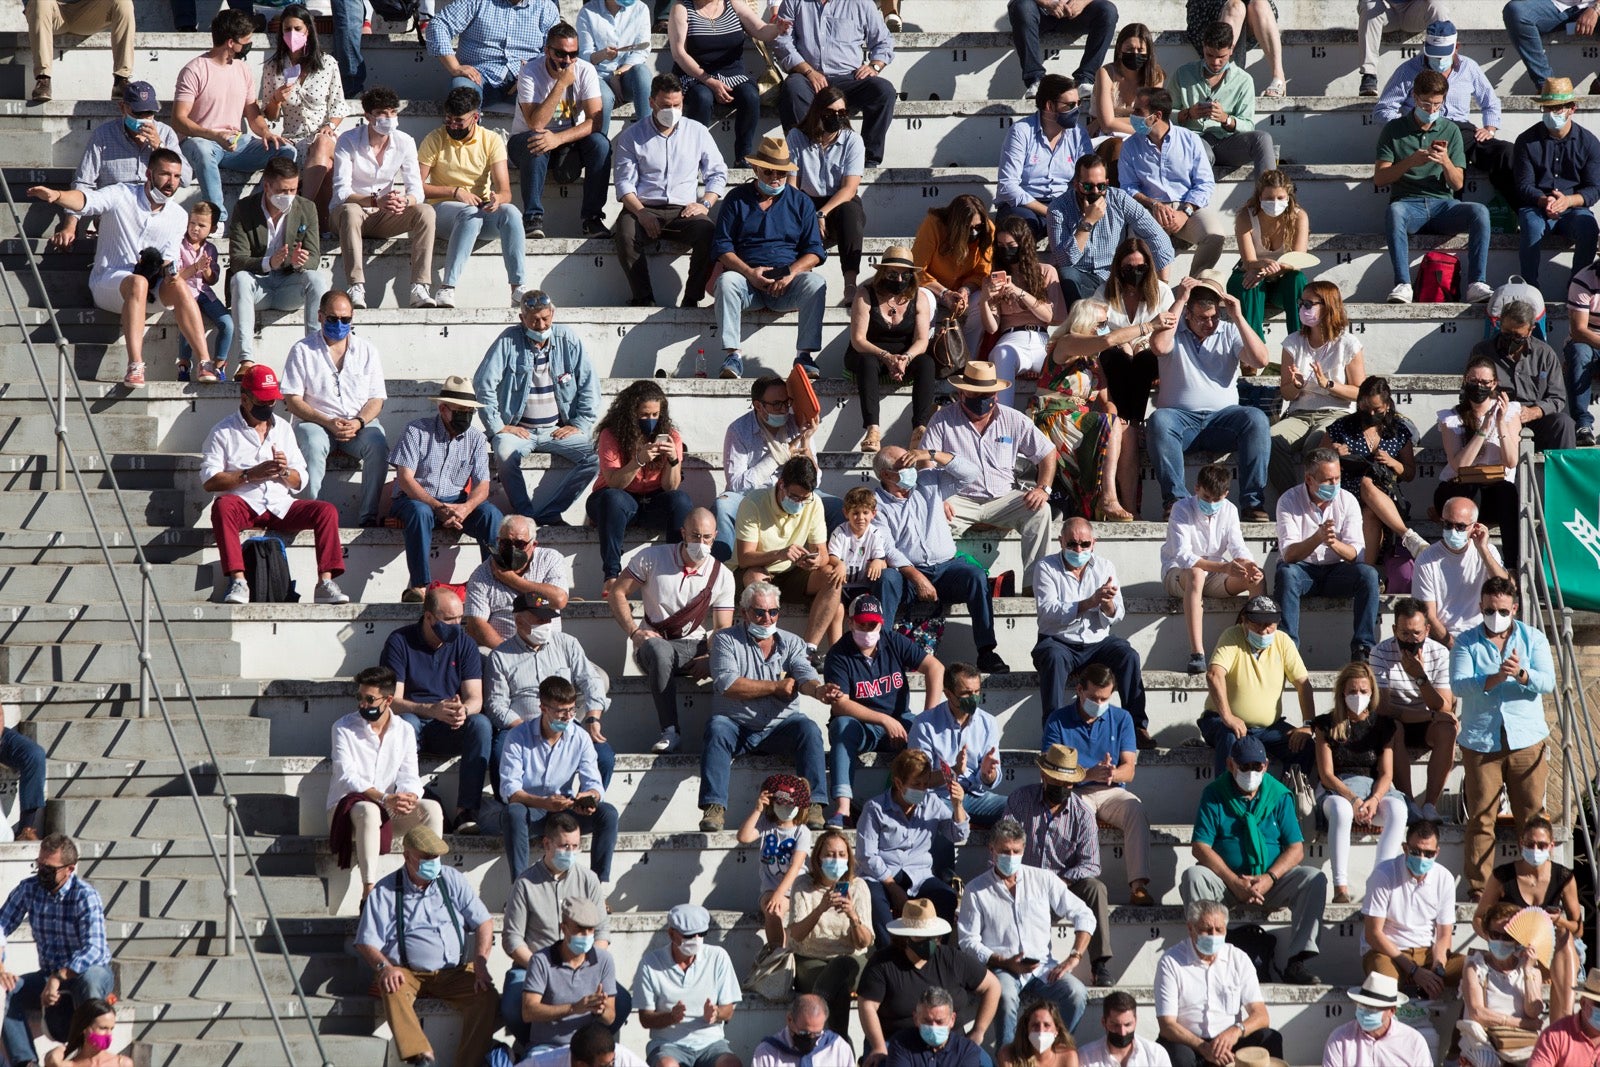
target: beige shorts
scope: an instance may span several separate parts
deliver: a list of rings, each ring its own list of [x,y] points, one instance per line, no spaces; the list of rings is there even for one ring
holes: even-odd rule
[[[1207,573],[1202,596],[1211,597],[1226,597],[1243,594],[1230,593],[1226,588],[1227,574],[1220,572]],[[1168,596],[1181,597],[1184,593],[1179,579],[1185,568],[1173,567],[1166,572],[1164,579],[1164,586]]]

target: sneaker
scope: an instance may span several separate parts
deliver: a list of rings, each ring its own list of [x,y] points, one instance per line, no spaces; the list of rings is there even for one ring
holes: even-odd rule
[[[361,310],[367,308],[364,283],[352,283],[346,290],[348,298],[353,309]]]
[[[1576,431],[1575,438],[1576,444],[1580,447],[1593,447],[1596,442],[1595,434],[1592,427],[1584,426],[1586,427],[1579,427]]]
[[[250,592],[248,583],[241,577],[231,579],[228,589],[223,598],[224,603],[239,605],[250,603]]]
[[[1359,96],[1364,97],[1376,97],[1379,95],[1376,74],[1363,74],[1360,79]]]
[[[1307,969],[1304,960],[1296,959],[1291,961],[1283,968],[1281,975],[1283,982],[1289,984],[1308,986],[1318,984],[1319,979]]]
[[[581,232],[584,237],[609,237],[611,234],[609,229],[605,224],[603,217],[597,216],[582,220]]]
[[[181,383],[188,383],[191,379],[191,373],[189,364],[181,363],[177,365],[176,374],[176,380]]]
[[[426,587],[408,587],[403,593],[401,599],[401,603],[406,604],[419,604],[424,602],[426,591]]]
[[[1485,281],[1477,281],[1468,285],[1463,298],[1466,303],[1478,303],[1487,301],[1493,296],[1494,290]]]
[[[794,366],[802,369],[809,378],[813,380],[820,378],[820,369],[813,355],[808,352],[799,352],[794,361]]]
[[[216,372],[210,365],[202,363],[195,379],[201,383],[216,383],[218,379]],[[188,367],[180,368],[180,382],[189,380]]]
[[[145,385],[145,364],[141,362],[134,362],[128,364],[122,383],[126,387],[140,387]]]
[[[481,829],[474,813],[464,813],[461,819],[451,831],[454,835],[465,836],[477,836]]]
[[[658,738],[652,746],[652,752],[659,754],[667,754],[673,752],[679,747],[681,739],[677,728],[670,726],[663,730]]]
[[[885,23],[888,30],[892,33],[896,33],[901,31],[903,24],[902,18],[898,12],[892,12],[885,17]]]
[[[1428,546],[1428,542],[1413,529],[1407,529],[1402,538],[1402,543],[1415,561]]]
[[[1420,818],[1426,820],[1431,821],[1437,824],[1448,822],[1433,803],[1425,803],[1420,810]]]
[[[826,817],[823,805],[817,802],[809,804],[805,817],[805,823],[809,829],[815,833],[823,830],[826,825]]]
[[[510,286],[511,298],[511,307],[520,309],[524,295],[526,291],[522,286],[516,285]]]
[[[343,592],[333,579],[329,578],[318,582],[315,589],[314,602],[320,604],[345,604],[350,602],[349,596]]]
[[[719,376],[724,379],[736,379],[742,377],[743,366],[741,353],[733,352],[727,354],[722,364]]]
[[[699,831],[705,833],[715,833],[723,830],[725,822],[726,810],[724,805],[718,804],[712,804],[702,808],[702,817],[699,824]]]
[[[825,821],[825,828],[846,829],[849,821],[849,817],[846,813],[835,812],[828,815]]]
[[[994,648],[979,650],[976,661],[976,665],[980,671],[987,673],[1009,673],[1010,669],[1008,665],[998,654]]]
[[[50,76],[37,76],[28,102],[35,104],[42,104],[50,101],[53,96]]]
[[[1400,283],[1393,287],[1386,299],[1388,303],[1408,304],[1413,302],[1413,290],[1410,283]]]
[[[524,234],[526,239],[541,239],[545,237],[542,216],[524,217]]]
[[[1207,669],[1207,659],[1204,653],[1194,652],[1189,656],[1186,670],[1188,675],[1202,675],[1206,673]]]
[[[452,308],[456,307],[455,298],[456,291],[454,286],[439,285],[435,287],[432,297],[433,306],[441,308]]]
[[[1040,82],[1038,78],[1025,83],[1022,96],[1024,100],[1032,100],[1036,95]]]
[[[409,306],[413,308],[427,308],[436,306],[436,302],[430,294],[427,285],[423,283],[416,283],[411,286],[409,296]]]

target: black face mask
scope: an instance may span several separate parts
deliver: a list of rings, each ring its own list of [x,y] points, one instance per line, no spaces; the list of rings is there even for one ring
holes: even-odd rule
[[[961,402],[962,408],[970,415],[975,418],[981,418],[987,415],[993,410],[996,398],[992,395],[985,394],[966,397]]]
[[[1105,194],[1099,191],[1093,192],[1083,192],[1080,188],[1076,194],[1085,207],[1092,205],[1103,199]]]
[[[452,414],[448,423],[449,427],[454,434],[458,436],[465,433],[471,428],[473,419],[473,411],[460,411]]]
[[[1501,332],[1496,337],[1495,343],[1497,351],[1504,356],[1509,356],[1521,353],[1528,345],[1528,338],[1512,336]]]
[[[1397,645],[1403,651],[1414,654],[1420,652],[1424,645],[1424,641],[1411,641],[1401,640],[1397,638]]]
[[[274,411],[274,404],[251,404],[247,409],[251,419],[256,422],[262,422],[267,421],[272,418]]]
[[[1009,267],[1015,265],[1021,257],[1021,247],[1013,244],[1008,246],[996,244],[992,255],[996,265]]]
[[[1109,1034],[1106,1035],[1106,1040],[1109,1047],[1120,1049],[1128,1047],[1132,1045],[1136,1036],[1136,1032],[1130,1031],[1124,1034],[1115,1035]]]
[[[790,1033],[791,1045],[795,1052],[803,1056],[808,1055],[815,1047],[820,1035],[808,1033]]]
[[[253,46],[253,41],[240,46],[239,51],[233,55],[236,60],[244,60],[250,52]]]
[[[1483,383],[1474,382],[1466,384],[1463,388],[1463,394],[1468,401],[1479,402],[1489,399],[1494,393],[1494,386]]]
[[[459,141],[467,139],[472,133],[471,127],[460,129],[446,127],[447,134],[453,139]]]
[[[1124,284],[1136,287],[1142,286],[1149,274],[1149,267],[1144,265],[1123,265],[1118,270],[1118,278]]]
[[[819,125],[821,130],[825,133],[837,133],[845,126],[845,116],[829,109],[821,115]]]
[[[1053,112],[1057,124],[1064,128],[1071,128],[1077,125],[1080,114],[1080,108],[1075,106],[1066,110]]]
[[[899,295],[910,291],[914,284],[914,279],[908,276],[895,278],[887,276],[881,283],[881,287],[890,294]]]
[[[56,872],[52,870],[46,870],[40,869],[35,876],[40,885],[48,892],[53,893],[57,890],[56,877]]]
[[[495,560],[503,570],[519,572],[526,566],[529,560],[529,555],[522,545],[514,542],[506,541],[499,541],[495,553]]]
[[[1148,57],[1146,53],[1130,53],[1119,53],[1118,60],[1119,64],[1124,68],[1131,71],[1140,71],[1147,65]]]
[[[358,714],[366,721],[370,723],[378,721],[383,715],[385,710],[382,705],[363,705],[358,707]]]
[[[912,940],[907,942],[907,947],[914,956],[922,960],[928,960],[935,953],[937,942],[934,938]]]
[[[1358,420],[1363,427],[1375,427],[1386,421],[1387,417],[1387,413],[1379,413],[1368,410],[1360,410],[1358,413]]]
[[[1042,786],[1042,796],[1047,804],[1054,805],[1064,802],[1070,794],[1070,789],[1066,786],[1058,784],[1048,783]]]

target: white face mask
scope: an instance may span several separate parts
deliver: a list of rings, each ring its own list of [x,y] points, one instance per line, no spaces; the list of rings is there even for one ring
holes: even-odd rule
[[[1056,1040],[1056,1033],[1047,1031],[1029,1032],[1029,1041],[1038,1053],[1042,1054],[1052,1048]]]
[[[698,565],[704,562],[710,551],[710,546],[700,542],[684,542],[682,546],[684,556],[691,564]]]
[[[541,646],[548,644],[553,635],[553,623],[543,623],[529,628],[523,635],[525,642],[534,646]]]
[[[286,212],[293,205],[295,198],[295,194],[291,193],[277,193],[269,196],[269,202],[272,207],[279,212]]]
[[[1370,695],[1362,692],[1347,692],[1344,697],[1345,706],[1351,713],[1360,714],[1365,712],[1370,703]]]
[[[170,199],[168,195],[152,183],[147,186],[147,196],[152,206],[159,207],[163,205]]]
[[[395,116],[381,115],[372,120],[371,125],[374,131],[381,136],[387,136],[393,133],[399,123]]]
[[[773,813],[778,822],[783,823],[788,823],[794,820],[798,812],[798,808],[794,806],[778,806],[774,805]]]
[[[1271,199],[1260,201],[1260,209],[1269,217],[1276,218],[1282,215],[1287,211],[1289,204],[1288,199]]]
[[[655,121],[659,126],[669,129],[673,128],[683,116],[683,108],[681,107],[655,109],[653,113]]]
[[[682,955],[692,958],[697,956],[703,945],[703,938],[691,938],[689,939],[684,939],[680,942],[679,951]]]
[[[1260,770],[1237,770],[1233,772],[1233,777],[1238,788],[1246,794],[1252,794],[1260,788],[1264,777],[1264,772]]]
[[[1512,623],[1512,615],[1509,611],[1505,613],[1485,611],[1483,615],[1484,626],[1489,633],[1498,635],[1509,630]]]

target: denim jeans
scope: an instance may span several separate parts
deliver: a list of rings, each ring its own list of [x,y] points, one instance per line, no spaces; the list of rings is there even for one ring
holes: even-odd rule
[[[263,304],[275,310],[291,310],[298,306],[302,309],[305,332],[310,335],[318,330],[318,310],[322,297],[332,287],[328,272],[312,269],[255,275],[242,271],[235,273],[229,281],[240,346],[241,359],[252,359],[256,334],[256,308]]]
[[[515,206],[509,203],[500,205],[491,212],[456,202],[448,202],[435,205],[437,234],[448,238],[445,263],[439,283],[454,288],[482,231],[486,225],[500,241],[507,279],[512,286],[522,287],[525,277],[525,239],[519,214]]]
[[[502,482],[513,510],[541,524],[554,524],[596,477],[599,466],[592,439],[581,432],[556,439],[549,430],[530,430],[527,438],[503,432],[494,435],[491,444]],[[537,496],[530,497],[526,475],[521,466],[522,457],[534,453],[546,453],[570,465],[564,472],[556,467],[546,474]]]
[[[1098,663],[1112,671],[1121,702],[1138,728],[1147,729],[1146,692],[1143,684],[1141,658],[1136,650],[1122,637],[1112,634],[1093,644],[1072,643],[1055,636],[1041,635],[1032,652],[1032,659],[1040,678],[1041,723],[1049,718],[1052,713],[1072,701],[1070,680],[1075,673],[1087,664]]]
[[[1084,984],[1070,974],[1063,975],[1060,980],[1053,982],[1046,980],[1047,970],[1027,978],[1020,978],[1005,971],[993,971],[1000,985],[1000,998],[998,1042],[1002,1047],[1010,1044],[1014,1037],[1022,1002],[1048,1001],[1057,1007],[1068,1030],[1074,1031],[1087,1008],[1088,992]]]
[[[1513,46],[1524,64],[1532,84],[1532,91],[1537,92],[1544,81],[1552,77],[1553,73],[1541,39],[1542,35],[1555,33],[1576,20],[1582,12],[1578,6],[1564,12],[1549,0],[1508,0],[1502,11],[1504,25]]]
[[[506,974],[501,997],[501,1015],[508,1032],[520,1043],[529,1040],[530,1025],[522,1021],[522,1005],[526,975],[525,968],[513,966]],[[618,980],[614,999],[615,1017],[609,1028],[614,1035],[620,1032],[632,1010],[633,1005],[631,995],[625,983]]]
[[[197,296],[196,300],[202,315],[216,326],[212,359],[217,362],[226,362],[231,351],[235,326],[233,318],[222,301],[210,292],[203,292]],[[178,345],[178,361],[189,362],[192,358],[192,348],[180,333]]]
[[[649,99],[652,75],[648,62],[638,62],[619,75],[600,76],[601,117],[595,131],[608,138],[612,136],[611,117],[618,101],[617,94],[613,86],[613,78],[618,79],[627,102],[634,106],[633,122],[651,114]]]
[[[660,531],[672,544],[682,539],[680,531],[694,504],[683,489],[635,495],[623,489],[607,488],[592,492],[586,505],[588,515],[598,529],[604,578],[608,580],[620,575],[624,533],[627,526],[637,521]]]
[[[1216,452],[1233,451],[1237,459],[1241,492],[1240,511],[1263,508],[1270,447],[1270,426],[1266,415],[1258,408],[1236,405],[1210,412],[1171,408],[1157,408],[1150,413],[1145,424],[1146,444],[1165,505],[1190,496],[1185,483],[1184,456],[1190,449]]]
[[[1085,38],[1085,46],[1080,64],[1072,76],[1076,85],[1092,85],[1113,41],[1119,13],[1111,0],[1093,0],[1076,16],[1067,18],[1045,14],[1037,0],[1010,0],[1006,8],[1014,46],[1019,59],[1025,84],[1041,79],[1046,71],[1041,49],[1041,33]]]
[[[457,810],[475,814],[480,806],[482,789],[487,776],[495,734],[494,726],[486,714],[469,715],[460,727],[453,729],[446,724],[432,719],[425,721],[416,715],[407,713],[399,716],[410,724],[418,739],[418,753],[439,756],[460,756],[457,766],[458,777]]]
[[[362,473],[362,493],[358,522],[363,523],[377,519],[380,497],[387,475],[388,445],[383,427],[376,422],[366,425],[349,441],[334,442],[327,430],[317,424],[301,421],[295,424],[295,435],[306,462],[307,472],[302,499],[322,499],[320,495],[325,476],[327,458],[331,451],[337,451],[360,460]]]
[[[726,564],[733,558],[736,513],[745,496],[745,492],[726,491],[715,499],[713,507],[717,531],[712,550],[715,557]],[[816,494],[822,500],[826,528],[831,531],[846,521],[841,498],[818,490]]]
[[[1577,429],[1592,429],[1594,420],[1589,410],[1593,394],[1593,377],[1600,368],[1600,355],[1595,348],[1585,343],[1569,340],[1564,350],[1566,377],[1569,400],[1569,410]]]
[[[825,279],[814,269],[793,277],[787,289],[777,296],[753,289],[742,275],[732,271],[724,271],[713,284],[718,337],[722,348],[727,352],[740,351],[742,316],[747,309],[753,307],[778,311],[799,311],[799,325],[796,347],[800,352],[815,353],[822,348],[821,328],[827,297]]]
[[[878,751],[887,736],[885,727],[845,715],[836,715],[829,723],[828,735],[829,739],[828,764],[833,799],[854,798],[853,781],[861,766],[860,754],[870,751]],[[909,714],[899,719],[903,726],[909,731],[917,716]]]
[[[1524,206],[1518,210],[1519,232],[1519,251],[1521,276],[1531,285],[1538,286],[1541,257],[1540,243],[1547,234],[1556,233],[1573,242],[1575,271],[1594,262],[1600,229],[1591,210],[1587,208],[1571,208],[1555,219],[1548,219],[1542,210]]]
[[[760,115],[760,90],[755,78],[750,78],[741,84],[730,89],[733,100],[729,107],[733,110],[734,126],[734,159],[742,161],[754,152]],[[712,89],[699,82],[690,82],[684,94],[684,116],[713,128],[717,121],[715,114],[716,101]]]
[[[45,801],[47,758],[43,748],[36,742],[14,729],[0,730],[0,764],[17,772],[20,778],[19,791],[19,826],[31,826],[36,813],[43,808]]]
[[[820,729],[801,712],[791,712],[759,728],[741,726],[725,715],[712,714],[705,727],[700,765],[701,781],[698,804],[702,808],[712,804],[727,806],[732,759],[738,755],[758,750],[773,755],[790,755],[795,759],[795,771],[809,783],[811,796],[820,802],[826,783],[823,739]]]
[[[1375,645],[1379,599],[1377,569],[1364,563],[1342,561],[1331,563],[1286,563],[1280,560],[1276,569],[1274,595],[1281,608],[1283,630],[1296,645],[1300,644],[1299,623],[1301,598],[1310,595],[1337,597],[1354,596],[1353,632],[1350,644],[1351,651],[1369,650]]]
[[[1249,726],[1246,734],[1260,740],[1270,759],[1277,759],[1284,767],[1299,767],[1309,775],[1314,773],[1315,746],[1309,738],[1298,752],[1290,752],[1288,738],[1294,727],[1280,715],[1271,725],[1264,727]],[[1239,739],[1222,722],[1220,715],[1207,711],[1197,722],[1203,740],[1214,749],[1213,770],[1216,777],[1229,773],[1226,765]]]
[[[997,792],[990,792],[975,794],[968,791],[963,800],[963,807],[973,825],[983,828],[991,826],[1003,816],[1007,802],[1007,796]]]
[[[917,568],[935,588],[941,610],[951,602],[963,603],[968,607],[975,647],[980,651],[995,648],[997,641],[994,630],[993,607],[987,576],[976,566],[964,560],[953,559],[928,567]],[[874,590],[880,602],[887,620],[895,619],[901,604],[908,596],[908,582],[898,569],[887,566]]]
[[[903,871],[894,878],[911,898],[927,900],[935,905],[936,913],[954,927],[956,923],[957,896],[953,888],[937,876],[930,876],[918,886],[912,886]],[[871,900],[872,920],[876,944],[889,945],[892,941],[886,925],[895,918],[888,894],[882,882],[870,878],[866,880]],[[935,844],[948,840],[941,835],[935,835]]]
[[[425,587],[431,580],[431,538],[435,521],[432,509],[419,501],[399,497],[392,503],[391,514],[401,520],[404,535],[409,587]],[[488,559],[503,517],[499,509],[486,501],[472,511],[463,523],[464,532],[478,542],[482,559]],[[465,500],[465,494],[460,494],[452,504]]]
[[[530,153],[529,146],[531,131],[514,135],[509,141],[509,155],[519,172],[520,190],[523,203],[522,217],[526,221],[543,218],[545,213],[542,200],[547,174],[553,155],[563,152],[576,152],[581,160],[584,174],[582,201],[579,214],[583,220],[603,217],[610,176],[611,145],[604,136],[594,133],[561,147],[554,153]]]
[[[362,28],[365,16],[363,0],[331,0],[334,32],[324,46],[338,64],[344,90],[347,98],[354,98],[364,91],[367,74],[367,69],[362,49]]]
[[[1486,281],[1490,221],[1487,207],[1483,204],[1436,197],[1412,197],[1392,201],[1387,208],[1386,223],[1391,264],[1396,284],[1409,284],[1411,280],[1409,261],[1409,235],[1417,232],[1448,235],[1465,232],[1469,235],[1465,284]]]
[[[502,103],[514,101],[516,94],[516,80],[515,76],[502,85],[481,85],[464,76],[453,77],[448,89],[469,88],[479,93],[482,107],[486,109]]]
[[[227,209],[223,196],[220,171],[225,169],[251,176],[262,170],[268,160],[282,155],[293,159],[297,153],[291,144],[272,150],[258,137],[247,133],[242,136],[233,150],[226,149],[216,142],[205,138],[187,138],[180,145],[182,153],[189,162],[201,191],[202,198],[218,206],[221,216],[217,221],[217,231],[225,232]]]
[[[3,1041],[10,1064],[17,1065],[37,1061],[27,1017],[30,1012],[39,1011],[47,974],[43,970],[25,974],[9,994],[3,1026]],[[75,1006],[91,999],[103,999],[114,990],[115,977],[110,965],[91,966],[60,988],[61,998],[53,1007],[43,1010],[45,1030],[56,1041],[65,1041]]]
[[[618,814],[614,805],[601,801],[593,813],[583,815],[570,811],[566,812],[576,820],[582,832],[591,835],[590,867],[602,882],[610,882],[612,860],[616,845]],[[502,825],[503,842],[510,871],[522,872],[529,866],[530,836],[540,830],[549,812],[534,809],[519,803],[508,803],[505,807]]]

